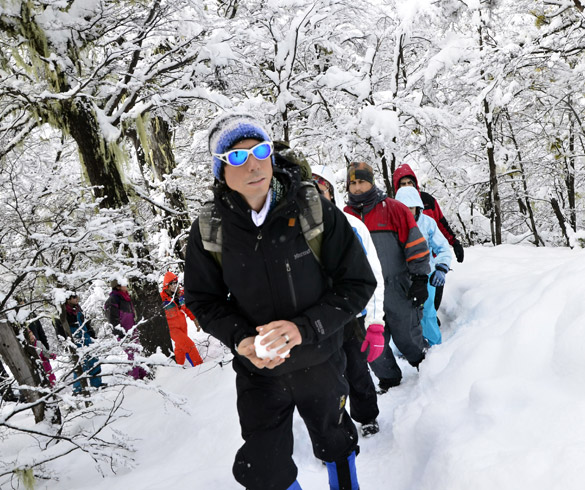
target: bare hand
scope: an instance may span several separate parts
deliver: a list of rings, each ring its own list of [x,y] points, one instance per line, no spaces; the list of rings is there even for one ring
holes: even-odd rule
[[[267,368],[268,369],[272,369],[281,364],[285,361],[285,358],[277,357],[273,359],[262,359],[257,356],[254,344],[255,336],[244,338],[238,345],[237,350],[238,354],[246,358],[259,369]]]
[[[262,345],[271,344],[267,346],[267,350],[276,350],[279,355],[302,343],[302,337],[296,324],[286,320],[277,320],[256,328],[260,335],[267,335],[261,342]]]

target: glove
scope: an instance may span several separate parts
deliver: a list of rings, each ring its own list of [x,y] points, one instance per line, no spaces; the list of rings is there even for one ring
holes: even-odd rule
[[[445,264],[437,264],[435,271],[431,275],[430,280],[430,284],[435,287],[444,286],[445,282],[445,276],[449,269]]]
[[[457,261],[457,262],[462,263],[464,259],[464,250],[461,244],[457,239],[456,241],[452,244]]]
[[[412,300],[415,307],[423,306],[428,297],[428,292],[427,288],[428,278],[426,275],[413,275],[412,278],[412,283],[409,290],[408,296]]]
[[[370,349],[367,358],[367,362],[371,362],[378,358],[383,352],[385,344],[385,340],[383,334],[384,330],[384,326],[379,324],[371,324],[367,330],[366,335],[361,347],[361,352],[365,352],[369,345]]]

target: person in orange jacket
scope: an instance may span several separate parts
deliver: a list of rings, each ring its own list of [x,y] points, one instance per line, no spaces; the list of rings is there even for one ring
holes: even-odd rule
[[[184,304],[184,291],[178,287],[178,278],[173,272],[169,271],[165,274],[163,281],[163,290],[161,294],[163,305],[166,315],[171,337],[175,344],[175,359],[178,364],[183,365],[186,358],[193,367],[203,363],[198,351],[193,341],[188,337],[187,324],[185,315],[196,322],[198,332],[200,329],[193,314]]]

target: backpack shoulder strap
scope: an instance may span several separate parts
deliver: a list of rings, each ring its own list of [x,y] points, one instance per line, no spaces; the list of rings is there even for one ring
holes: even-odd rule
[[[320,264],[321,248],[323,237],[324,226],[323,219],[323,211],[319,193],[311,182],[302,181],[299,193],[299,205],[300,209],[299,222],[303,234],[313,254]],[[205,204],[202,208],[199,217],[199,228],[204,248],[212,255],[220,267],[222,266],[222,226],[221,217],[214,203],[210,202]]]
[[[222,227],[221,216],[214,203],[212,202],[208,202],[203,206],[199,215],[199,229],[204,249],[208,251],[212,255],[220,267],[222,264],[221,256],[222,250]]]
[[[300,210],[299,219],[299,223],[305,239],[318,262],[321,263],[321,249],[323,238],[324,225],[323,220],[323,210],[321,200],[318,192],[314,185],[310,182],[302,181],[299,193],[299,204]]]

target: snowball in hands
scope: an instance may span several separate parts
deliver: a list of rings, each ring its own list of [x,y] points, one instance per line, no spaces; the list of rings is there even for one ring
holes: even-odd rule
[[[279,349],[267,350],[267,346],[271,345],[273,343],[281,337],[278,337],[274,340],[268,344],[262,345],[259,343],[270,333],[263,335],[256,335],[254,343],[257,357],[261,359],[273,359],[279,356],[282,358],[286,357],[289,354],[290,350],[288,350],[278,355],[277,352],[280,348]]]

